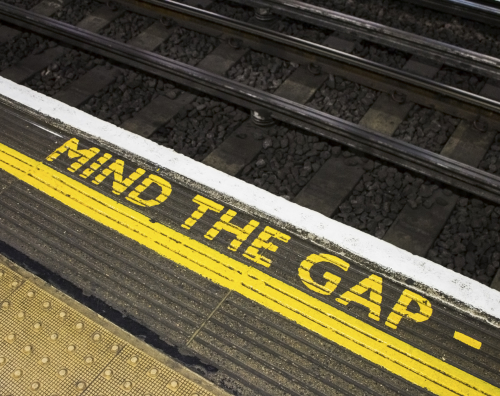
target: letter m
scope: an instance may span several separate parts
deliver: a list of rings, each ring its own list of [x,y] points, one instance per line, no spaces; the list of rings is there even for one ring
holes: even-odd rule
[[[100,150],[94,147],[87,149],[78,149],[79,139],[73,138],[66,142],[47,157],[47,161],[53,161],[59,157],[63,153],[67,152],[68,157],[71,159],[80,158],[68,167],[69,172],[75,172],[83,165],[96,155]]]

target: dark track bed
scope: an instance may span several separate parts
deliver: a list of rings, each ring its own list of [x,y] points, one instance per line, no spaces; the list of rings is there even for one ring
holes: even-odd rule
[[[481,162],[479,168],[486,171],[494,174],[500,176],[500,131],[495,137],[493,142],[485,156]]]
[[[25,9],[29,9],[31,8],[41,1],[42,0],[1,0],[5,3],[21,8]]]
[[[286,125],[279,124],[269,128],[266,136],[262,135],[262,150],[254,160],[243,169],[240,178],[245,181],[272,193],[292,200],[331,155],[332,149],[331,145],[325,142],[321,142],[318,137],[305,135],[301,130],[294,129]]]
[[[249,51],[246,55],[226,73],[227,77],[231,79],[261,90],[273,93],[299,65],[267,54],[254,51]]]
[[[71,49],[66,49],[65,54],[51,65],[28,81],[25,85],[32,89],[49,96],[53,96],[72,82],[77,80],[94,67],[98,65],[103,65],[107,62],[103,59],[87,53]]]
[[[363,157],[355,157],[349,161],[354,165],[361,163],[367,172],[363,175],[362,179],[354,189],[350,197],[339,206],[339,212],[332,218],[379,238],[383,237],[405,205],[408,204],[415,208],[421,205],[428,207],[438,204],[429,199],[433,191],[439,187],[414,175]]]
[[[159,144],[169,147],[180,153],[196,160],[201,161],[213,150],[248,117],[247,113],[223,102],[203,96],[198,96],[195,100],[188,105],[175,117],[169,122],[154,133],[151,139]]]
[[[485,284],[490,284],[493,277],[500,266],[500,207],[491,205],[478,199],[464,198],[459,199],[458,204],[433,247],[429,250],[428,258],[433,261],[446,267]]]
[[[32,54],[37,54],[41,53],[47,49],[56,46],[56,43],[33,33],[22,33],[21,35],[0,46],[0,72],[17,63],[21,60]]]
[[[404,141],[439,154],[448,140],[455,130],[460,121],[459,119],[444,114],[438,111],[423,107],[415,104],[404,121],[397,128],[393,136]]]
[[[354,123],[358,123],[381,93],[358,84],[344,79],[338,76],[330,75],[328,79],[307,104],[308,106]]]
[[[125,12],[125,13],[113,21],[99,33],[102,35],[121,42],[126,42],[138,35],[156,21],[152,18],[147,17],[131,12]]]
[[[215,0],[208,6],[207,10],[215,13],[221,15],[231,18],[246,22],[253,17],[254,13],[253,8],[249,7],[242,6],[236,3],[233,3],[229,1],[219,0]]]
[[[478,95],[485,84],[487,79],[478,75],[451,67],[447,66],[443,66],[438,72],[434,79],[436,81],[452,87],[454,87],[465,91],[474,93]]]
[[[500,53],[500,42],[498,38],[500,34],[500,28],[487,25],[417,6],[398,0],[376,0],[372,1],[338,0],[305,0],[305,2],[311,4],[383,24],[395,28],[413,33],[489,55],[498,57]]]
[[[374,62],[398,69],[402,69],[403,67],[411,56],[411,54],[374,43],[363,40],[357,43],[352,54]]]
[[[174,33],[164,42],[160,46],[155,52],[172,59],[180,61],[191,65],[195,65],[210,53],[220,44],[220,40],[214,37],[210,36],[180,27],[176,27]]]
[[[104,4],[94,0],[79,0],[69,2],[67,6],[63,7],[55,13],[52,17],[57,20],[74,25],[75,25],[98,8]]]
[[[283,19],[276,22],[271,28],[275,31],[297,38],[316,43],[322,43],[327,37],[333,33],[333,32],[323,28],[309,24],[287,18],[283,18]]]
[[[131,70],[122,70],[121,74],[116,78],[115,82],[106,87],[95,95],[85,104],[80,109],[99,118],[110,122],[116,125],[119,125],[126,120],[133,117],[154,98],[162,94],[170,97],[174,97],[178,95],[180,91],[173,85],[145,74],[135,72]],[[112,68],[109,63],[107,67]]]

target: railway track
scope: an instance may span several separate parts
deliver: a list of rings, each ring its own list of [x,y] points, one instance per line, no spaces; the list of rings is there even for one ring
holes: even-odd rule
[[[249,182],[367,232],[488,284],[492,282],[498,268],[499,254],[494,248],[498,214],[493,204],[498,204],[500,183],[495,161],[498,144],[498,107],[496,81],[483,79],[482,97],[441,84],[427,78],[439,71],[439,65],[424,65],[414,56],[407,59],[405,68],[414,74],[378,65],[338,50],[269,31],[269,21],[242,25],[230,19],[177,3],[149,0],[141,3],[125,1],[115,4],[87,3],[73,10],[42,2],[29,12],[0,2],[1,19],[5,21],[3,43],[15,42],[15,27],[30,30],[42,35],[46,49],[4,67],[3,75],[158,142]],[[346,41],[324,33],[324,45],[345,46]],[[470,224],[464,233],[451,224],[465,216]],[[472,226],[481,210],[491,219],[485,224]],[[494,233],[479,248],[473,244],[487,230]],[[79,30],[49,16],[61,15],[76,24]],[[70,78],[62,77],[71,63]],[[357,105],[349,107],[344,104],[354,99]],[[471,195],[487,201],[471,201]],[[119,106],[124,97],[129,107]],[[248,121],[249,112],[258,125]],[[428,128],[435,138],[426,138]],[[340,100],[332,102],[331,97],[336,95]],[[461,233],[467,236],[462,239],[455,236]],[[190,47],[190,38],[197,43]],[[278,125],[266,128],[273,121]],[[55,81],[50,87],[45,81]]]
[[[487,0],[481,1],[473,1],[451,0],[442,2],[426,1],[417,3],[428,8],[440,11],[453,15],[457,15],[469,19],[481,22],[492,24],[498,23],[498,19],[500,14],[497,2]],[[410,2],[416,4],[417,2],[410,0]]]

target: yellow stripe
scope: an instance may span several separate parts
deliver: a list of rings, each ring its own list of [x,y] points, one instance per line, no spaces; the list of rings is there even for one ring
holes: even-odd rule
[[[479,341],[475,340],[475,339],[457,331],[455,331],[454,336],[454,338],[476,349],[480,349],[482,345],[483,344]]]
[[[159,223],[151,223],[147,217],[115,201],[71,178],[0,143],[0,168],[73,209],[144,245],[165,257],[201,275],[222,286],[235,291],[365,358],[410,381],[439,395],[500,395],[500,389],[477,378],[347,314],[250,266],[244,264],[177,232]]]

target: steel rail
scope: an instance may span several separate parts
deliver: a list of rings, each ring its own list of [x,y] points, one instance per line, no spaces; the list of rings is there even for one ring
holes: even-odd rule
[[[439,41],[363,19],[327,9],[296,0],[233,0],[234,2],[253,7],[268,7],[278,14],[326,28],[345,32],[367,40],[394,48],[416,55],[427,58],[468,71],[475,72],[494,79],[500,80],[500,59]]]
[[[363,127],[280,97],[256,89],[186,64],[166,58],[158,54],[143,50],[55,20],[0,2],[0,20],[57,40],[162,78],[170,80],[249,109],[263,109],[271,112],[274,118],[304,129],[325,139],[337,142],[439,181],[496,203],[500,203],[500,177],[491,174],[393,138],[387,137]]]
[[[495,1],[482,1],[454,0],[403,0],[405,1],[423,7],[462,17],[495,26],[500,26],[500,3]]]
[[[158,18],[162,16],[171,18],[180,24],[194,30],[223,34],[242,40],[244,44],[255,50],[269,53],[282,58],[304,64],[313,62],[321,66],[323,71],[337,75],[366,86],[391,94],[396,91],[404,94],[409,101],[428,107],[434,106],[435,109],[462,119],[473,121],[480,115],[500,121],[500,103],[496,101],[455,88],[400,70],[396,69],[320,45],[229,18],[170,0],[116,0],[120,3],[137,12]]]

